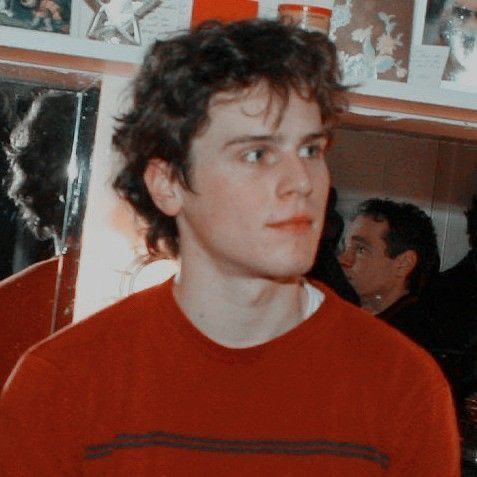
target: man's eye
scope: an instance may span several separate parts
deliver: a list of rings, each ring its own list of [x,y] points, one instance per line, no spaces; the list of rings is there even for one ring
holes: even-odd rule
[[[476,13],[476,12],[466,7],[456,6],[454,6],[452,10],[454,16],[458,17],[459,19],[464,20],[470,18],[473,14],[475,17]]]
[[[366,252],[366,247],[361,245],[357,245],[359,246],[356,246],[356,252],[360,254],[362,254]]]
[[[323,147],[319,144],[312,144],[308,145],[302,146],[299,150],[298,154],[301,159],[310,159],[319,158],[322,156],[323,152]]]
[[[256,149],[258,150],[254,150],[246,152],[243,156],[244,161],[250,163],[254,163],[258,162],[264,158],[265,156],[265,151],[262,149]]]

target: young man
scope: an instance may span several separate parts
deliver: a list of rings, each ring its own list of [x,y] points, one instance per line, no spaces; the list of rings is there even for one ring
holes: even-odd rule
[[[29,350],[5,389],[0,406],[0,475],[247,475],[400,476],[459,475],[459,454],[454,412],[447,384],[431,358],[407,339],[318,284],[306,283],[301,277],[313,264],[322,228],[330,179],[324,157],[331,124],[341,108],[343,88],[338,83],[334,47],[323,35],[269,21],[256,20],[224,25],[213,23],[152,47],[135,82],[132,110],[122,118],[113,140],[127,161],[115,185],[149,224],[148,243],[152,253],[166,250],[181,257],[180,277],[132,296]]]

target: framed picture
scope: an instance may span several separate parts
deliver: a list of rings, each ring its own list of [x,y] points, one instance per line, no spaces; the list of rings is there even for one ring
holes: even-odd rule
[[[156,39],[164,38],[178,31],[188,28],[190,24],[192,5],[191,0],[74,0],[74,15],[75,21],[72,28],[76,37],[92,39],[114,44],[121,44],[141,46],[147,46]]]
[[[70,30],[71,4],[71,0],[0,0],[0,25],[52,32],[68,34]]]
[[[427,5],[422,37],[422,45],[433,45],[447,47],[449,51],[447,60],[442,77],[443,86],[458,89],[469,90],[473,92],[477,91],[477,0],[428,0]]]
[[[330,30],[330,37],[336,44],[345,82],[349,84],[356,84],[369,79],[379,79],[402,82],[407,80],[409,56],[411,41],[414,0],[346,0],[336,0],[334,4]]]
[[[185,30],[205,19],[215,18],[227,21],[244,18],[256,17],[258,12],[258,0],[226,0],[219,2],[213,2],[209,0],[74,0],[74,21],[72,27],[72,34],[77,37],[98,40],[109,43],[142,46],[147,46],[156,39],[163,39],[180,31]]]

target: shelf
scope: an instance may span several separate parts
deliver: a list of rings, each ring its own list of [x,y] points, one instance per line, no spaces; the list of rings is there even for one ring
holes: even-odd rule
[[[107,74],[115,74],[121,76],[131,76],[143,59],[145,48],[136,46],[111,44],[84,38],[75,38],[71,36],[54,33],[35,31],[26,29],[7,27],[2,26],[0,36],[0,60],[28,63],[39,65],[83,71],[88,71]]]
[[[344,118],[344,123],[350,125],[372,127],[390,130],[396,130],[471,141],[477,141],[477,93],[450,89],[448,84],[444,84],[442,88],[423,88],[403,83],[379,80],[374,80],[351,90],[349,94],[350,111]]]
[[[126,62],[133,63],[140,63],[144,54],[145,48],[143,47],[131,45],[119,45],[86,38],[77,38],[69,35],[39,31],[22,28],[17,28],[1,26],[0,45],[12,47],[67,55],[105,60]]]
[[[381,80],[370,80],[365,84],[353,89],[352,91],[359,94],[404,101],[429,105],[443,106],[464,109],[469,109],[475,113],[473,117],[477,119],[477,92],[461,91],[455,89],[451,89],[451,85],[447,82],[442,82],[441,88],[426,88],[405,83]]]
[[[406,130],[473,141],[477,141],[477,94],[445,88],[428,89],[398,82],[374,80],[352,89],[349,95],[350,111],[344,118],[344,123],[358,126],[365,124],[387,129]],[[0,36],[0,63],[20,63],[34,70],[33,66],[76,72],[83,72],[130,77],[134,75],[143,59],[145,47],[111,44],[98,41],[54,33],[43,32],[2,26]]]
[[[470,123],[459,121],[447,120],[440,118],[432,118],[428,116],[417,116],[406,113],[401,115],[393,111],[378,110],[359,107],[351,104],[350,111],[344,114],[340,122],[341,126],[357,129],[368,130],[372,129],[381,130],[392,132],[399,132],[422,136],[423,135],[436,138],[442,138],[448,140],[454,140],[477,143],[477,123]]]
[[[413,101],[404,99],[351,92],[349,96],[349,112],[343,118],[343,124],[352,126],[401,131],[477,142],[477,109],[458,107],[448,105],[425,103],[421,101]],[[469,106],[473,107],[476,97],[467,93],[469,97]]]

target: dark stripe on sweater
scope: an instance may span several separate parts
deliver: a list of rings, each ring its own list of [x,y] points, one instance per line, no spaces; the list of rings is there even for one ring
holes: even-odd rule
[[[111,443],[89,445],[86,449],[85,458],[89,460],[105,458],[117,450],[134,448],[161,447],[177,448],[207,452],[216,452],[236,454],[267,454],[299,456],[332,455],[340,457],[357,458],[365,459],[376,463],[384,468],[388,467],[389,457],[370,446],[345,442],[338,442],[322,440],[292,441],[279,439],[275,440],[232,440],[202,437],[161,432],[152,432],[144,434],[118,434]]]

